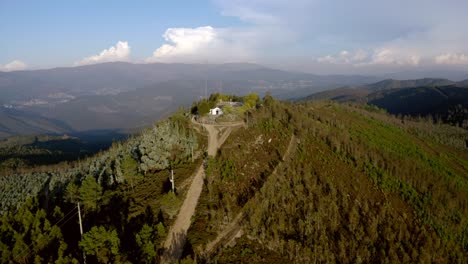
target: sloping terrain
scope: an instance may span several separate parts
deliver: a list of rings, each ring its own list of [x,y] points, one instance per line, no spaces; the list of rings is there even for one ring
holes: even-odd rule
[[[365,103],[377,106],[386,110],[390,113],[395,115],[424,116],[429,116],[435,119],[439,119],[445,122],[460,126],[467,127],[468,113],[468,88],[465,84],[466,81],[456,83],[445,79],[422,79],[418,80],[408,80],[404,81],[390,80],[386,80],[376,83],[360,87],[350,88],[340,88],[311,95],[302,100],[331,100],[339,102],[346,102]]]
[[[386,90],[370,94],[367,98],[369,104],[377,106],[386,110],[392,114],[399,115],[422,116],[429,116],[438,117],[447,122],[461,126],[468,127],[468,88],[464,88],[455,86],[443,86],[441,87],[426,87]]]
[[[407,80],[398,80],[390,79],[384,80],[373,84],[372,83],[363,87],[367,89],[373,91],[378,91],[383,90],[403,88],[418,87],[429,87],[442,86],[455,85],[456,83],[452,81],[445,79],[441,79],[423,78],[425,79]]]
[[[197,203],[203,187],[203,182],[205,174],[203,163],[198,169],[187,192],[187,194],[174,223],[171,227],[164,243],[164,253],[161,258],[161,263],[175,263],[181,256],[184,248],[187,232],[191,224],[191,220],[196,208]],[[231,132],[233,128],[243,125],[242,121],[240,123],[223,126],[224,125],[201,125],[208,133],[208,139],[207,154],[213,157],[216,156],[217,151],[227,138]],[[221,131],[225,128],[222,134]]]
[[[21,134],[24,135],[28,135],[48,133],[52,134],[61,133],[66,133],[71,131],[71,128],[63,122],[58,121],[50,118],[43,117],[37,114],[25,112],[20,110],[8,109],[0,107],[0,138],[3,138],[9,136]]]
[[[299,101],[311,101],[332,100],[338,102],[365,102],[367,97],[371,92],[370,90],[363,88],[349,88],[345,87],[343,88],[339,88],[327,91],[317,93],[307,96]]]
[[[468,225],[466,201],[468,197],[468,154],[465,143],[468,138],[466,130],[446,125],[434,125],[429,122],[402,121],[384,113],[366,110],[362,107],[319,102],[315,103],[289,104],[266,100],[263,108],[255,112],[248,128],[234,132],[221,148],[219,157],[209,162],[206,182],[188,238],[189,242],[185,251],[186,259],[195,259],[199,262],[225,263],[240,262],[258,263],[369,262],[411,263],[416,262],[438,262],[445,263],[464,262],[468,250],[467,237]],[[237,240],[228,239],[213,252],[212,241],[220,241],[219,235],[229,233],[236,224],[240,225],[241,235]],[[286,155],[292,134],[298,140],[290,155]]]
[[[158,63],[148,64],[136,64],[121,62],[112,62],[85,66],[28,71],[0,72],[0,98],[2,103],[7,103],[12,100],[23,100],[35,98],[43,98],[58,93],[63,93],[75,96],[116,94],[122,92],[130,91],[163,82],[191,80],[203,81],[207,80],[224,81],[254,81],[258,84],[274,85],[271,90],[290,87],[280,87],[289,82],[298,81],[305,81],[313,88],[339,87],[346,84],[357,85],[375,81],[375,77],[359,76],[349,76],[341,75],[325,76],[310,74],[284,71],[270,68],[260,65],[247,63],[205,64]]]
[[[13,109],[29,115],[28,122],[38,123],[29,129],[32,132],[50,133],[58,130],[45,121],[63,124],[69,131],[82,132],[87,130],[140,128],[151,125],[153,121],[168,116],[180,107],[187,107],[194,101],[213,93],[218,92],[240,95],[255,92],[262,95],[269,91],[274,95],[283,98],[299,98],[320,90],[335,88],[345,85],[360,85],[378,80],[374,77],[358,76],[326,76],[284,71],[249,63],[212,64],[167,64],[163,63],[139,64],[116,62],[75,67],[28,71],[0,72],[0,112]],[[28,130],[19,118],[6,118],[0,118],[0,136],[4,135],[27,134]]]
[[[110,149],[90,158],[72,163],[0,172],[1,232],[0,239],[1,263],[20,262],[83,262],[85,254],[88,263],[130,262],[153,263],[160,259],[170,226],[177,226],[177,215],[185,216],[183,231],[189,226],[186,244],[178,244],[177,257],[182,253],[181,262],[214,263],[311,263],[316,262],[461,263],[466,262],[468,247],[468,209],[466,205],[468,198],[468,132],[462,128],[420,120],[399,119],[373,107],[326,102],[282,103],[267,96],[245,112],[244,120],[246,125],[235,130],[220,128],[221,135],[217,139],[224,144],[216,151],[217,142],[206,143],[206,133],[190,122],[191,117],[183,110],[124,142],[115,143]],[[193,207],[190,182],[202,189],[194,214],[183,206],[185,196]],[[77,219],[78,201],[81,207],[84,235],[80,235]],[[168,177],[172,168],[176,179],[176,191],[172,192]],[[202,181],[198,169],[206,160],[206,176]]]
[[[105,262],[154,262],[158,257],[158,251],[167,234],[167,227],[172,224],[187,190],[182,183],[189,179],[202,163],[203,151],[206,146],[204,136],[192,129],[189,119],[183,112],[178,112],[166,120],[160,122],[123,142],[116,142],[109,149],[91,157],[73,162],[30,168],[20,167],[8,170],[0,170],[0,250],[0,263],[48,262],[76,263],[84,261],[82,252],[85,252],[88,263]],[[176,192],[171,192],[168,178],[169,168],[174,170],[176,181]],[[81,216],[83,224],[84,235],[80,237],[80,230],[77,223],[78,201],[81,206]]]
[[[422,78],[424,79],[406,80],[402,80],[388,79],[366,85],[354,86],[349,86],[320,92],[307,96],[302,100],[332,100],[340,102],[359,101],[365,100],[368,95],[376,92],[395,89],[412,88],[416,88],[425,87],[430,88],[448,86],[467,87],[468,80],[457,82],[445,79]]]
[[[92,155],[102,150],[108,149],[115,141],[122,140],[129,136],[126,134],[109,131],[97,131],[91,133],[75,135],[79,137],[65,135],[54,135],[14,136],[0,140],[0,170],[17,169],[24,169],[40,165],[50,165],[65,161],[75,161]]]

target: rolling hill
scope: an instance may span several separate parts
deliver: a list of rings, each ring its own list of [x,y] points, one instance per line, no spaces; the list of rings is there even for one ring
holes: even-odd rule
[[[221,263],[244,262],[254,263],[371,262],[431,262],[452,263],[465,262],[468,250],[467,238],[468,156],[466,142],[468,135],[466,129],[427,121],[401,120],[378,109],[363,106],[320,101],[295,103],[278,101],[268,95],[244,114],[245,124],[234,128],[220,126],[217,133],[209,132],[210,136],[222,135],[218,139],[226,142],[217,150],[209,149],[210,156],[203,155],[207,147],[207,133],[184,112],[179,112],[124,142],[114,144],[110,149],[80,162],[10,172],[0,177],[1,235],[2,262],[19,261],[65,262],[82,261],[84,251],[88,262],[158,262],[166,249],[162,245],[193,184],[202,187],[200,199],[189,202],[197,204],[194,216],[190,218],[188,236],[175,234],[175,247],[183,247],[181,263]],[[84,208],[84,236],[80,236],[76,218],[76,201]],[[174,168],[176,192],[172,193],[168,177]],[[202,181],[197,180],[198,167],[207,173]]]
[[[373,84],[366,85],[362,88],[372,91],[376,91],[401,88],[425,87],[430,87],[443,86],[454,85],[458,83],[445,79],[441,79],[423,78],[425,79],[407,80],[399,80],[389,79],[378,82]]]
[[[63,122],[49,118],[44,117],[37,114],[32,113],[14,109],[0,108],[0,138],[2,138],[14,135],[22,135],[45,134],[57,134],[70,132],[72,129]]]
[[[396,115],[423,116],[428,116],[439,117],[444,121],[461,126],[468,127],[468,88],[464,88],[455,86],[444,86],[440,87],[430,87],[406,88],[389,90],[373,93],[368,96],[368,104],[374,105],[387,110],[390,113]]]
[[[375,78],[363,76],[324,76],[284,71],[270,68],[255,64],[243,63],[219,64],[168,64],[164,63],[144,64],[136,64],[121,62],[114,62],[83,66],[42,70],[5,72],[0,72],[0,96],[3,102],[25,100],[37,98],[47,98],[48,95],[56,93],[65,93],[74,96],[115,94],[145,87],[158,83],[182,80],[189,80],[246,81],[263,81],[271,83],[293,81],[309,81],[314,88],[324,88],[348,84],[362,84]],[[271,87],[272,91],[281,87]]]
[[[314,94],[307,97],[303,100],[331,100],[341,102],[348,102],[365,103],[377,106],[386,110],[390,113],[396,115],[425,116],[431,116],[435,119],[439,118],[446,122],[461,126],[468,127],[468,91],[467,80],[459,82],[454,82],[444,79],[426,79],[415,80],[387,80],[359,87],[349,88],[341,88]]]
[[[363,262],[450,262],[466,259],[467,245],[463,238],[466,231],[466,209],[463,204],[467,194],[467,149],[463,142],[468,136],[466,130],[444,125],[438,127],[428,122],[407,122],[403,125],[400,120],[381,112],[366,111],[363,106],[321,102],[294,104],[271,101],[263,103],[265,107],[254,113],[248,128],[234,132],[219,151],[220,156],[208,163],[206,184],[188,239],[187,250],[189,257],[201,262],[231,263],[236,262],[264,263]],[[440,202],[452,194],[456,197],[450,204]],[[450,243],[448,237],[461,239]],[[457,137],[457,145],[448,142]],[[447,215],[457,215],[453,219]]]
[[[81,132],[89,130],[139,128],[150,125],[153,121],[167,115],[178,108],[189,106],[191,102],[214,92],[223,92],[233,94],[244,94],[250,92],[265,94],[267,91],[280,98],[299,98],[316,91],[334,88],[346,85],[359,85],[375,81],[375,77],[357,76],[342,76],[338,75],[324,76],[278,70],[254,64],[242,63],[220,64],[166,64],[162,63],[146,64],[137,64],[117,62],[84,66],[44,70],[0,72],[0,107],[7,109],[15,109],[32,117],[37,116],[37,123],[43,123],[47,120],[54,120],[65,125],[70,131]],[[58,129],[44,130],[44,126],[32,127],[29,131],[53,132]],[[24,134],[26,129],[12,129],[9,134]],[[10,121],[20,119],[15,117],[9,120],[9,126],[22,127],[20,123],[14,124]],[[0,125],[6,126],[7,119],[0,119]]]

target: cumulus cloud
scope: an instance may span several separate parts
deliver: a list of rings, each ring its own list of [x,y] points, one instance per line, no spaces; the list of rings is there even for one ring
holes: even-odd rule
[[[145,62],[201,62],[238,61],[250,58],[245,49],[239,42],[238,34],[233,30],[221,29],[208,26],[193,28],[170,28],[162,35],[167,43],[162,45],[154,51],[152,57],[147,58]]]
[[[28,66],[27,64],[19,60],[14,60],[4,65],[0,65],[0,71],[6,71],[6,72],[22,70],[26,69]]]
[[[446,53],[436,56],[434,59],[436,64],[449,64],[451,65],[468,64],[468,55],[463,54],[451,53]]]
[[[126,41],[118,41],[115,45],[103,50],[97,55],[90,56],[83,59],[75,63],[75,65],[85,65],[101,63],[105,62],[124,61],[129,61],[130,50],[131,51],[130,47]]]
[[[214,28],[210,26],[203,26],[205,27],[191,28],[168,28],[162,37],[170,44],[164,44],[153,52],[153,57],[155,60],[160,59],[164,60],[169,57],[173,57],[189,55],[193,54],[195,52],[205,52],[207,48],[219,40],[217,35],[218,35]]]

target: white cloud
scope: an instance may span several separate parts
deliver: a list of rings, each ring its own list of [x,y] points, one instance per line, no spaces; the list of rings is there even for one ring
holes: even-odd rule
[[[310,65],[322,64],[329,69],[341,69],[369,65],[363,71],[373,70],[377,64],[381,68],[396,69],[400,66],[429,66],[449,64],[454,65],[466,64],[464,54],[468,54],[468,31],[464,30],[463,25],[468,24],[468,17],[465,13],[468,8],[468,0],[449,0],[445,1],[435,0],[400,0],[386,1],[364,0],[346,1],[336,0],[215,0],[223,15],[235,17],[244,22],[240,30],[249,30],[258,39],[253,54],[265,51],[272,51],[268,56],[286,55],[281,58],[286,61],[290,57],[309,57]],[[265,35],[264,30],[273,28],[271,34]]]
[[[153,52],[153,57],[156,59],[163,59],[167,57],[171,57],[183,55],[188,55],[192,54],[197,51],[201,51],[211,45],[217,41],[217,32],[210,26],[204,26],[206,27],[190,28],[171,28],[167,29],[163,36],[165,40],[171,44],[165,44],[160,47]]]
[[[238,42],[243,38],[235,38],[239,36],[234,30],[219,29],[208,26],[193,28],[170,28],[162,35],[167,43],[162,45],[154,51],[152,57],[147,58],[145,62],[222,62],[248,60],[250,59],[245,48]]]
[[[397,50],[386,48],[381,48],[375,50],[371,60],[370,64],[387,64],[410,65],[418,65],[421,59],[418,55],[412,54],[408,54],[404,52]]]
[[[444,53],[446,54],[442,54],[435,57],[434,60],[436,64],[448,64],[452,65],[463,64],[468,64],[468,55],[467,55],[460,53]]]
[[[118,41],[115,46],[112,46],[104,50],[97,55],[90,56],[83,59],[75,63],[75,65],[86,65],[106,62],[121,61],[128,61],[131,49],[127,41]]]
[[[359,64],[365,62],[369,57],[368,53],[366,51],[362,50],[358,50],[354,52],[350,52],[346,50],[344,50],[339,53],[335,55],[328,55],[321,57],[317,58],[317,62],[321,63],[338,64]]]
[[[358,66],[373,65],[418,65],[420,62],[420,57],[415,54],[409,54],[405,51],[397,50],[389,48],[379,48],[372,51],[365,51],[361,49],[352,52],[344,50],[335,55],[328,55],[318,58],[316,62],[323,63],[333,64],[348,65]]]
[[[19,60],[13,60],[15,61],[11,61],[11,62],[4,65],[0,65],[0,71],[7,71],[5,72],[14,71],[23,70],[27,68],[28,66],[27,64]]]

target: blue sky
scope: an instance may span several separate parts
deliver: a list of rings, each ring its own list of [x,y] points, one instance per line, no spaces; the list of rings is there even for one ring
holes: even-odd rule
[[[168,27],[190,27],[194,25],[204,25],[215,24],[221,26],[226,26],[236,24],[238,20],[229,17],[219,16],[219,12],[210,1],[184,1],[180,0],[168,1],[69,1],[58,0],[52,1],[0,0],[0,16],[4,22],[0,23],[1,43],[0,63],[16,59],[24,60],[38,66],[44,66],[67,65],[82,57],[94,54],[103,49],[115,44],[118,40],[128,41],[132,47],[132,57],[143,58],[150,55],[154,49],[161,45],[164,41],[161,36]]]
[[[112,61],[127,61],[136,63],[169,62],[203,63],[254,62],[283,68],[322,73],[368,73],[411,69],[436,68],[468,70],[468,34],[463,25],[468,25],[468,1],[462,0],[392,0],[242,0],[170,1],[50,1],[0,0],[0,70],[6,71],[82,65]]]

